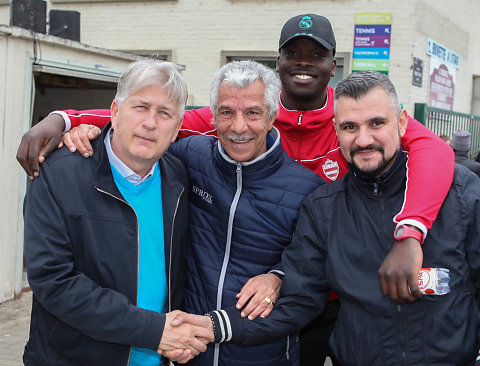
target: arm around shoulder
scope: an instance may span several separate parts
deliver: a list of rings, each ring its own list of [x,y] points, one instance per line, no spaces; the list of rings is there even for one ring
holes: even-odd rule
[[[453,178],[455,162],[453,149],[431,131],[410,116],[405,134],[402,138],[402,146],[409,152],[408,169],[408,180],[404,206],[402,210],[395,218],[395,222],[404,222],[419,227],[425,234],[431,227],[450,188]]]

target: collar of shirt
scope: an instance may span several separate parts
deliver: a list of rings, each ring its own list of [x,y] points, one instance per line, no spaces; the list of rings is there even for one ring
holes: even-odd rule
[[[148,173],[142,178],[131,169],[116,156],[112,149],[110,140],[114,130],[110,128],[106,136],[104,141],[109,161],[118,171],[121,175],[131,183],[135,185],[140,185],[151,177],[158,163],[154,164]]]

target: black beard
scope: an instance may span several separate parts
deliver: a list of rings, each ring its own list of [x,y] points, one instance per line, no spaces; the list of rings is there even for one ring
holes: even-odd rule
[[[363,176],[370,178],[376,178],[385,172],[386,168],[396,159],[397,153],[393,155],[388,161],[385,157],[384,150],[382,146],[377,146],[371,145],[364,148],[359,148],[352,150],[350,154],[351,156],[351,165]],[[354,161],[354,154],[360,151],[364,151],[366,150],[376,150],[380,152],[382,156],[382,160],[381,160],[376,168],[369,170],[364,170],[357,166]]]

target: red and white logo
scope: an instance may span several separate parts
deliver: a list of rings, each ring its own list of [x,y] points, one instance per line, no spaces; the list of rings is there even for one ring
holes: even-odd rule
[[[336,180],[339,174],[339,166],[337,161],[333,161],[329,159],[328,158],[323,166],[322,166],[325,176],[331,180],[334,181]]]

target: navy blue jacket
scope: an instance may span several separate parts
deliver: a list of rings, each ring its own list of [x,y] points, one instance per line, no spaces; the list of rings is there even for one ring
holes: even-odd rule
[[[228,309],[220,319],[215,311],[217,341],[224,337],[232,337],[232,341],[243,345],[256,344],[281,336],[301,327],[321,312],[327,301],[331,287],[340,297],[340,312],[330,343],[336,357],[344,366],[433,365],[473,365],[479,348],[479,318],[478,303],[475,298],[480,288],[480,180],[463,166],[456,166],[453,184],[423,245],[424,266],[450,269],[450,293],[440,296],[425,296],[413,303],[398,304],[381,293],[377,272],[391,248],[394,227],[393,218],[403,203],[406,180],[406,157],[400,154],[395,165],[387,175],[378,180],[363,179],[352,171],[338,181],[321,187],[313,192],[305,201],[300,213],[296,232],[292,244],[285,250],[282,260],[285,272],[280,298],[269,317],[249,322],[239,318],[233,309]],[[219,333],[219,329],[231,329],[231,334]],[[220,323],[231,327],[220,327]]]
[[[125,201],[114,182],[102,136],[94,142],[94,156],[86,160],[78,153],[71,153],[65,148],[56,151],[42,164],[40,177],[33,181],[26,196],[24,208],[25,230],[25,253],[29,283],[34,293],[29,341],[25,347],[24,360],[26,365],[58,366],[127,365],[132,345],[157,350],[163,332],[165,315],[136,307],[138,266],[138,224],[135,212]],[[163,215],[168,293],[168,310],[179,309],[183,303],[186,227],[188,216],[188,180],[185,168],[180,161],[171,155],[166,154],[159,160],[162,182]]]
[[[250,278],[274,270],[281,272],[281,254],[292,238],[300,206],[307,194],[324,182],[318,176],[294,161],[286,155],[281,146],[277,130],[273,129],[269,138],[271,144],[267,152],[251,163],[238,163],[229,159],[217,141],[212,137],[194,136],[176,142],[170,149],[171,153],[180,158],[187,167],[191,188],[189,199],[190,205],[190,234],[187,246],[187,273],[185,295],[185,311],[200,314],[237,303],[236,295]],[[189,363],[193,365],[213,366],[215,357],[219,359],[219,366],[262,365],[290,365],[299,358],[291,352],[297,351],[296,337],[284,338],[261,346],[244,348],[231,344],[213,346]]]
[[[459,151],[455,151],[454,149],[455,155],[455,162],[464,166],[465,166],[472,171],[478,176],[480,177],[480,163],[469,158],[467,152]]]

